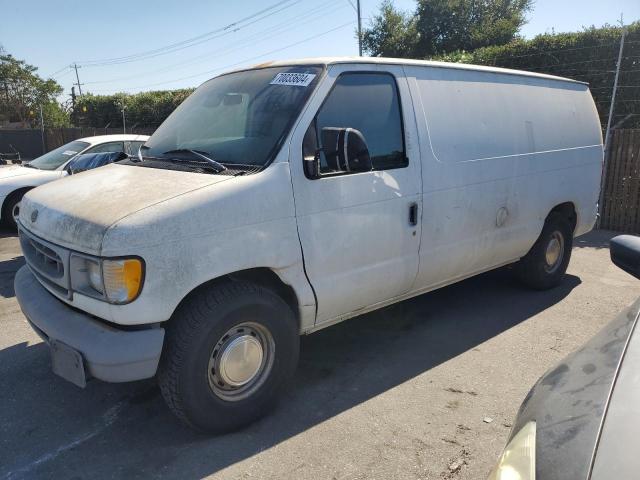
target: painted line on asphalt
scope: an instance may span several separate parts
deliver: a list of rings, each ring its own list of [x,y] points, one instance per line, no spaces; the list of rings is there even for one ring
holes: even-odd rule
[[[61,446],[56,449],[17,469],[9,472],[2,478],[5,480],[13,480],[26,477],[24,476],[41,465],[46,463],[54,459],[63,453],[74,448],[95,437],[113,424],[116,420],[126,402],[122,401],[107,410],[102,416],[102,424],[95,430],[79,437],[71,442]]]

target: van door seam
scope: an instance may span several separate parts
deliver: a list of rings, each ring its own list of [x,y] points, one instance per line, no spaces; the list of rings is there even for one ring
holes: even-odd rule
[[[306,268],[306,264],[304,250],[300,234],[298,219],[296,199],[293,177],[290,165],[291,157],[291,141],[289,144],[288,160],[289,158],[288,166],[289,174],[292,190],[292,196],[294,208],[294,219],[296,227],[296,231],[300,247],[302,262],[303,272],[314,296],[315,310],[314,327],[318,317],[318,299],[316,291],[310,279]]]
[[[418,267],[410,286],[409,291],[415,287],[416,281],[420,277],[421,263],[421,254],[422,242],[424,231],[423,213],[424,209],[424,186],[423,169],[424,167],[422,159],[419,130],[413,95],[407,73],[403,65],[402,69],[404,76],[404,80],[408,93],[411,104],[411,109],[413,113],[413,122],[416,138],[412,140],[412,144],[417,151],[417,158],[419,173],[419,183],[420,187],[417,197],[418,212],[417,219],[420,233],[418,241],[417,259]],[[406,134],[406,127],[404,133]]]

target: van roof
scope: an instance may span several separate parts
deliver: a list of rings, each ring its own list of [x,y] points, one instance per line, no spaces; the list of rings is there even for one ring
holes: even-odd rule
[[[588,85],[588,83],[562,77],[519,70],[468,64],[396,58],[376,57],[318,57],[316,58],[309,58],[275,61],[270,61],[258,64],[251,67],[236,69],[241,70],[279,66],[308,65],[328,65],[349,63],[368,64],[379,64],[406,65],[456,69],[486,72],[497,73],[547,79],[580,84]]]

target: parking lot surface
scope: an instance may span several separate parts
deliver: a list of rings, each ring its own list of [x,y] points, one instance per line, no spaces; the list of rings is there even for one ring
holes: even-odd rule
[[[576,240],[566,281],[559,288],[544,292],[527,290],[514,281],[508,268],[497,270],[329,328],[302,339],[300,364],[293,384],[275,412],[241,432],[217,436],[199,435],[182,426],[168,411],[153,380],[128,384],[112,385],[92,380],[84,391],[51,374],[48,349],[26,324],[13,293],[13,274],[23,263],[16,237],[6,232],[0,234],[0,479],[41,478],[140,478],[197,479],[201,478],[346,479],[484,479],[502,448],[518,406],[533,382],[553,364],[587,340],[640,294],[640,283],[611,264],[607,244],[612,232],[593,232]]]

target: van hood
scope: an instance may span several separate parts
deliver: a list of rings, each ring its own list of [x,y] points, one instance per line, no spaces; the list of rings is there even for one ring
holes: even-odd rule
[[[225,181],[234,177],[114,164],[65,178],[29,191],[22,200],[19,220],[21,225],[32,233],[53,243],[87,253],[100,255],[104,234],[110,226],[127,216],[150,206],[207,186]]]

